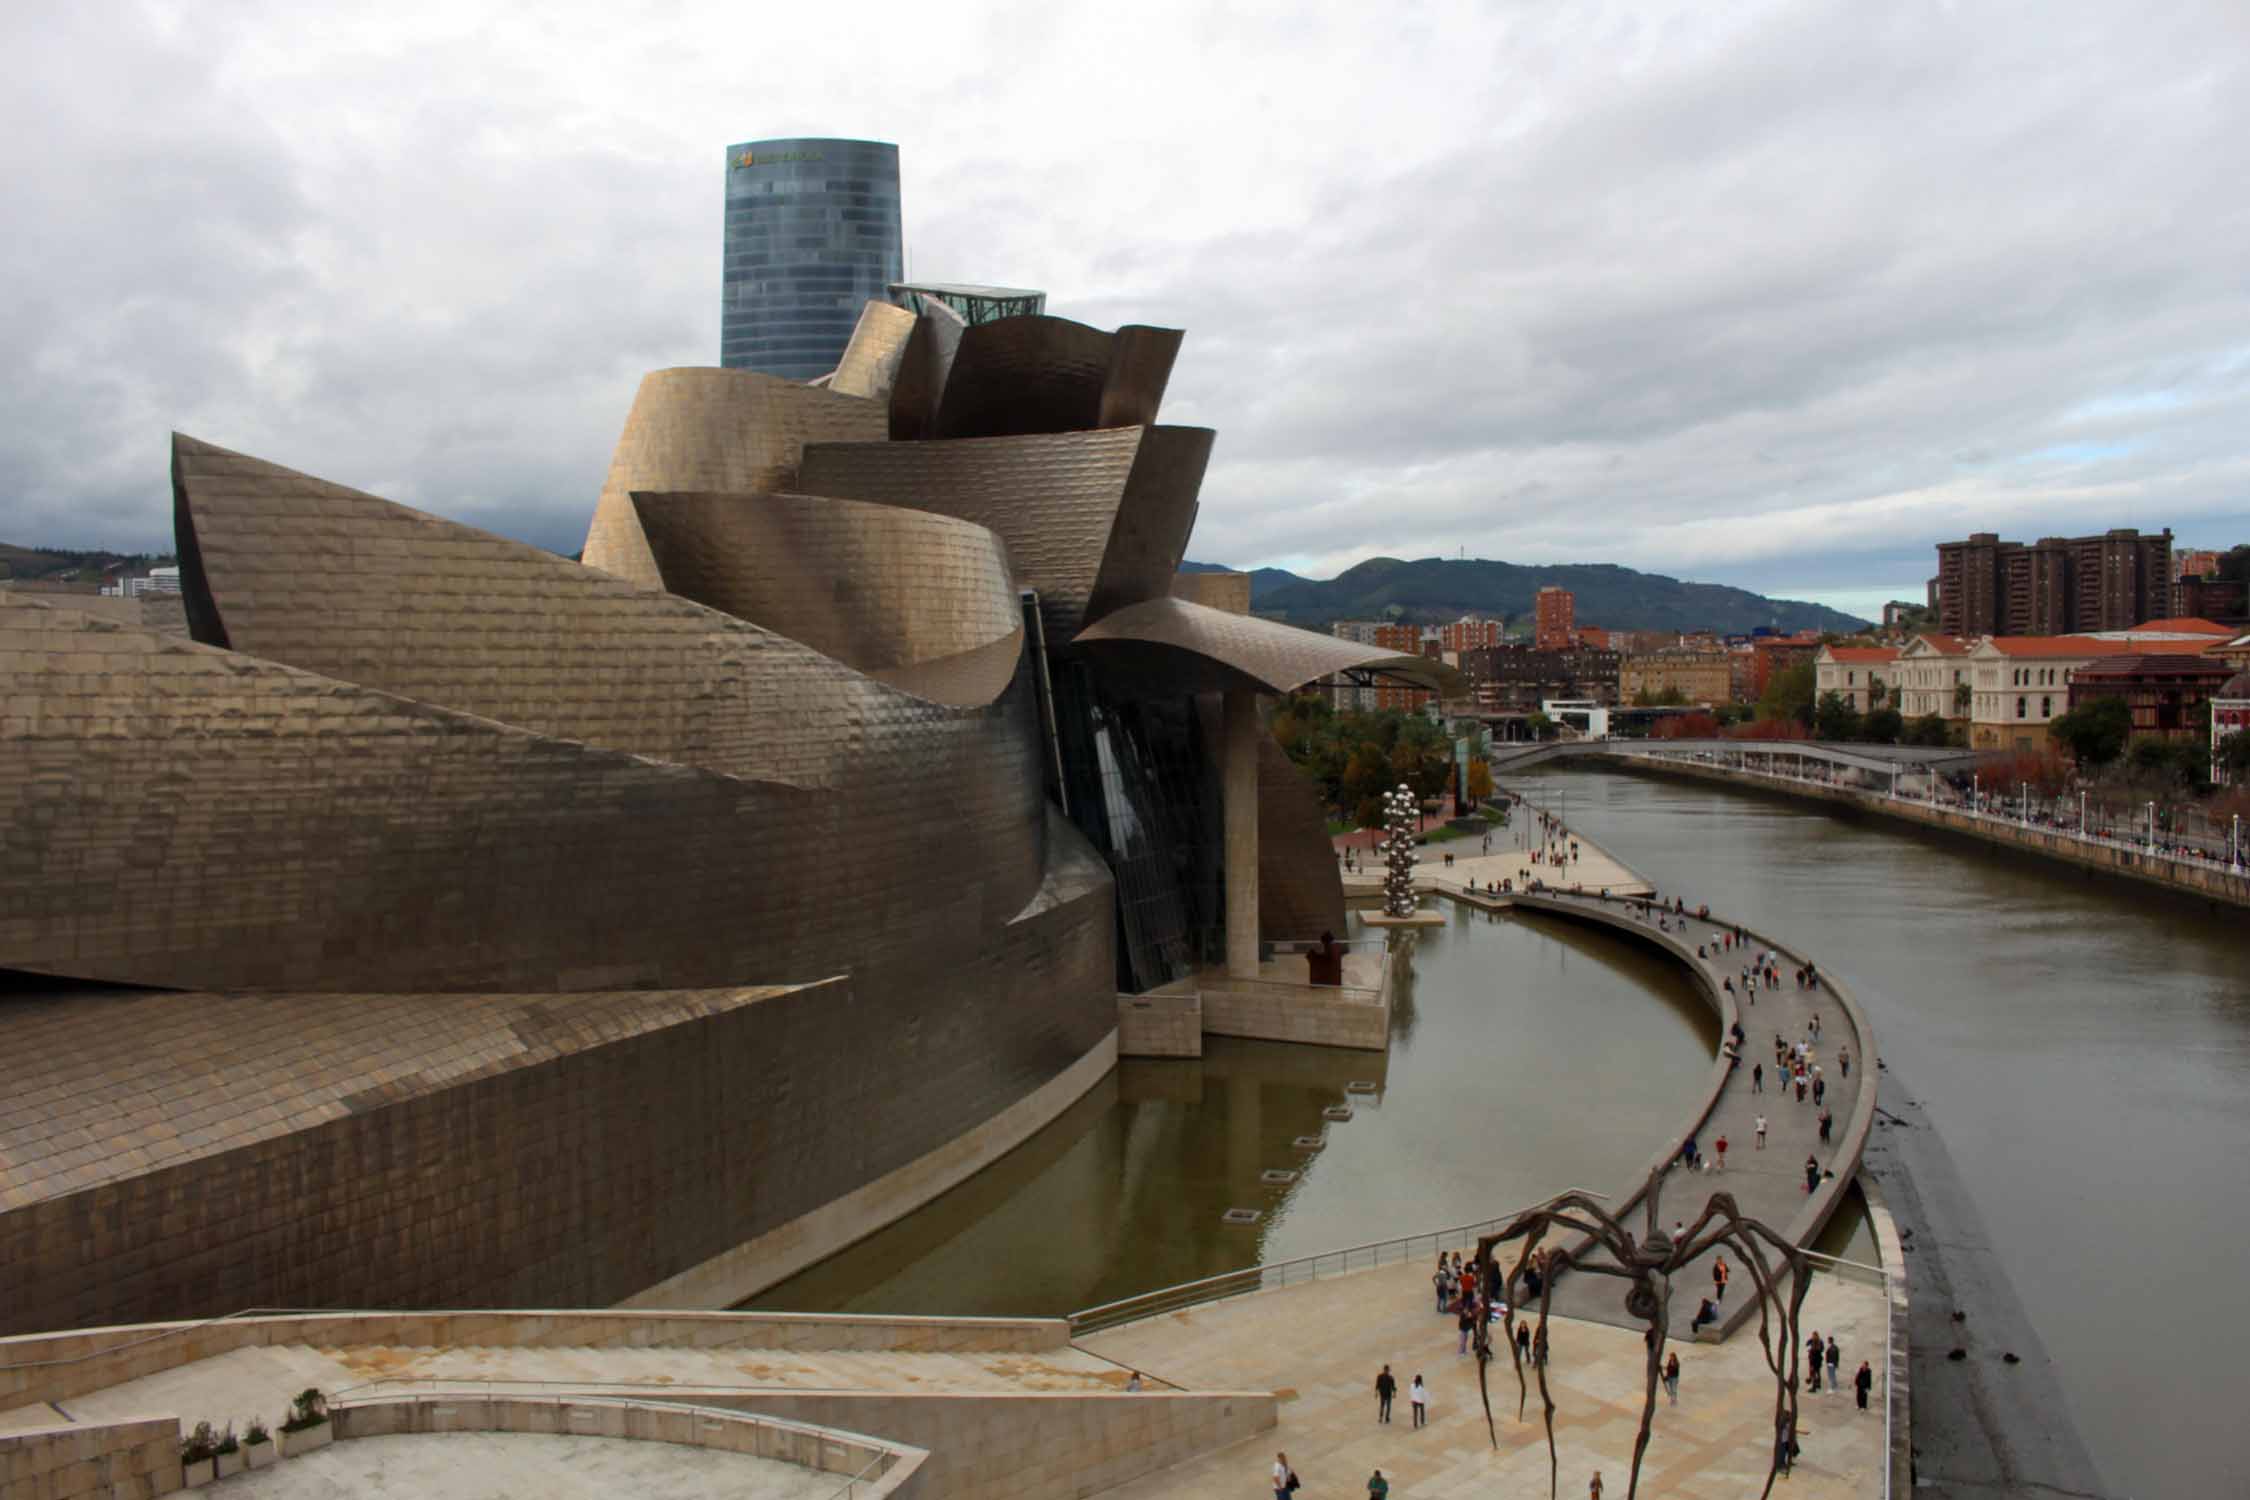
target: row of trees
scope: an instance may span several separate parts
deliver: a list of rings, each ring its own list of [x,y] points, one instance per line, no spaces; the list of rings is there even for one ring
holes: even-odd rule
[[[2157,782],[2187,788],[2201,787],[2210,777],[2209,718],[2199,726],[2191,722],[2187,736],[2179,738],[2145,737],[2133,741],[2131,709],[2122,698],[2102,697],[2091,700],[2053,719],[2048,727],[2051,740],[2066,749],[2082,773],[2093,777],[2118,766]],[[2231,778],[2238,781],[2250,774],[2250,731],[2228,735],[2218,746],[2216,760]]]
[[[1281,701],[1270,718],[1271,733],[1294,762],[1318,783],[1323,801],[1357,827],[1382,826],[1381,796],[1403,782],[1425,803],[1443,796],[1453,769],[1453,746],[1441,727],[1424,716],[1392,710],[1337,713],[1325,695],[1305,692]],[[1492,795],[1490,767],[1481,760],[1470,761],[1467,792],[1473,801]]]

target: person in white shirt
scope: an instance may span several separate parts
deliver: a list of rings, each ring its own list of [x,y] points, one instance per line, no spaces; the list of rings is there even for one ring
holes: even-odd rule
[[[1275,1500],[1290,1500],[1290,1481],[1293,1475],[1284,1452],[1277,1452],[1276,1458],[1272,1471],[1272,1482]]]
[[[1413,1426],[1418,1429],[1426,1425],[1427,1415],[1428,1393],[1421,1374],[1416,1374],[1410,1388],[1410,1400],[1412,1408]]]

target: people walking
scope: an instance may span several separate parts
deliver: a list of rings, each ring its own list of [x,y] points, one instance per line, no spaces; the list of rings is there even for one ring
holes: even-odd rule
[[[1284,1452],[1277,1452],[1272,1471],[1272,1483],[1275,1500],[1290,1500],[1291,1494],[1298,1486],[1298,1482]]]
[[[1714,1301],[1722,1304],[1730,1276],[1730,1269],[1723,1255],[1714,1258],[1712,1273],[1715,1288]]]
[[[1445,1253],[1441,1252],[1438,1258],[1438,1267],[1432,1279],[1436,1297],[1436,1312],[1442,1314],[1448,1310],[1454,1279],[1447,1266]]]
[[[1763,1063],[1758,1063],[1753,1070],[1753,1093],[1763,1093]]]
[[[1831,1129],[1833,1121],[1832,1112],[1824,1107],[1819,1117],[1819,1137],[1822,1142],[1828,1142],[1831,1138]]]
[[[1389,1493],[1389,1486],[1380,1469],[1375,1469],[1369,1480],[1367,1488],[1368,1500],[1387,1500]]]
[[[1470,1295],[1464,1295],[1460,1300],[1457,1321],[1458,1336],[1457,1357],[1466,1356],[1472,1333],[1476,1325],[1477,1310],[1476,1299]]]
[[[1517,1357],[1520,1363],[1528,1363],[1530,1355],[1531,1332],[1528,1322],[1518,1322],[1515,1340]]]
[[[1722,1134],[1715,1139],[1715,1149],[1717,1166],[1719,1170],[1724,1171],[1728,1140],[1726,1136]]]
[[[1832,1332],[1826,1342],[1825,1359],[1828,1387],[1832,1393],[1839,1388],[1840,1347]]]
[[[1397,1384],[1389,1366],[1385,1363],[1376,1379],[1374,1385],[1378,1400],[1378,1422],[1390,1423],[1393,1400],[1397,1389]]]
[[[1412,1425],[1416,1430],[1426,1425],[1428,1400],[1428,1393],[1422,1376],[1418,1373],[1413,1379],[1409,1391],[1412,1414]]]
[[[1768,1124],[1767,1119],[1763,1114],[1755,1116],[1756,1150],[1765,1150]]]
[[[1824,1103],[1824,1099],[1826,1087],[1825,1080],[1816,1068],[1812,1084],[1812,1092],[1813,1102],[1817,1105]]]
[[[1809,1389],[1816,1392],[1822,1390],[1821,1375],[1825,1354],[1825,1346],[1821,1334],[1816,1330],[1808,1338],[1806,1347],[1810,1368]]]
[[[1809,1154],[1805,1165],[1806,1189],[1808,1195],[1817,1190],[1821,1177],[1821,1172],[1816,1156]]]
[[[1863,1361],[1854,1379],[1857,1408],[1861,1411],[1867,1411],[1873,1379],[1870,1361]]]
[[[1677,1406],[1680,1371],[1680,1363],[1676,1350],[1669,1353],[1663,1370],[1663,1381],[1670,1405]]]
[[[1601,1473],[1598,1469],[1593,1472],[1589,1486],[1589,1500],[1602,1500],[1603,1492],[1603,1485]]]
[[[1851,1065],[1848,1046],[1839,1046],[1838,1058],[1841,1074],[1844,1078],[1848,1079]]]

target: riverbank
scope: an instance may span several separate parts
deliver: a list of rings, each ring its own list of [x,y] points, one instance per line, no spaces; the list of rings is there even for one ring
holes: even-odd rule
[[[2030,853],[2086,871],[2231,906],[2250,907],[2250,869],[2231,869],[2215,862],[2177,858],[2130,844],[1945,805],[1772,772],[1649,755],[1590,753],[1583,758],[1606,768],[1653,776],[1712,782],[1867,811],[1992,847]]]

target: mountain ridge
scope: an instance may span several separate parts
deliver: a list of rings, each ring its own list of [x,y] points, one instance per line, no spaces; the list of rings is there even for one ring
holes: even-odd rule
[[[1766,626],[1789,632],[1804,629],[1846,631],[1866,628],[1866,621],[1809,601],[1775,599],[1731,586],[1697,583],[1611,564],[1518,565],[1495,560],[1379,557],[1362,561],[1329,580],[1309,579],[1276,567],[1251,570],[1253,612],[1307,628],[1322,628],[1337,619],[1396,617],[1407,623],[1438,624],[1472,613],[1514,618],[1530,614],[1537,589],[1554,584],[1574,593],[1576,623],[1618,630],[1713,631],[1727,635]],[[1182,572],[1234,571],[1217,564],[1186,562]]]

